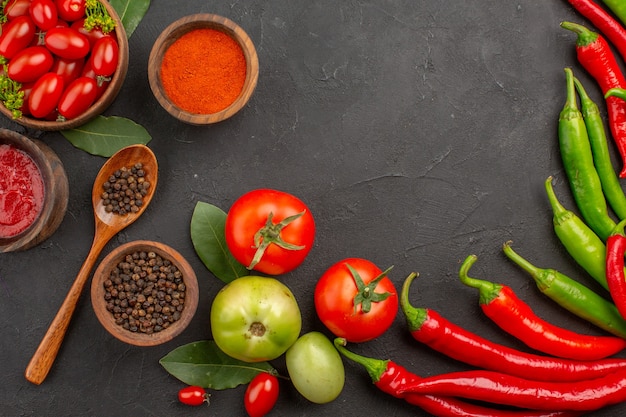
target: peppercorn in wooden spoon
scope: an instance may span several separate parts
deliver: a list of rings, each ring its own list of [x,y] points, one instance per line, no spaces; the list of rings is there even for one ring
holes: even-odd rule
[[[78,301],[95,263],[103,248],[111,238],[135,221],[145,211],[155,192],[158,175],[158,166],[156,158],[152,151],[145,145],[134,145],[122,149],[112,156],[103,166],[96,177],[92,192],[92,199],[95,221],[95,235],[91,248],[68,293],[26,369],[25,374],[26,379],[35,384],[41,384],[46,377],[56,357]],[[113,210],[113,206],[121,207]]]

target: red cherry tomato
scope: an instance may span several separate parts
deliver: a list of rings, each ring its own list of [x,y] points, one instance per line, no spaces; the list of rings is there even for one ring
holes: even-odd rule
[[[201,405],[206,402],[208,405],[209,401],[209,394],[202,387],[198,386],[187,386],[178,391],[178,398],[180,402],[186,405],[195,406]]]
[[[67,86],[81,75],[84,67],[84,59],[73,60],[69,60],[64,58],[57,57],[54,61],[53,65],[50,71],[58,74],[62,76],[64,80],[64,84]]]
[[[55,4],[60,18],[68,22],[72,22],[82,18],[85,16],[85,0],[55,0]]]
[[[381,335],[391,326],[397,314],[398,308],[398,296],[393,282],[374,264],[368,260],[357,258],[348,258],[333,265],[323,274],[316,285],[314,293],[314,301],[317,314],[320,319],[329,330],[338,337],[342,337],[353,343],[359,343],[372,340]]]
[[[118,44],[115,38],[111,36],[105,36],[97,41],[93,47],[90,55],[91,65],[96,75],[103,77],[109,77],[115,72],[118,63],[119,51]]]
[[[29,9],[29,14],[33,21],[42,31],[46,31],[52,28],[56,25],[58,17],[57,8],[52,0],[32,0]]]
[[[64,91],[59,101],[57,106],[59,114],[67,120],[75,118],[85,112],[94,102],[97,94],[97,87],[96,82],[94,79],[87,77],[80,77],[73,81]]]
[[[91,60],[87,60],[85,64],[81,75],[91,78],[96,80],[97,88],[96,100],[98,100],[104,93],[108,87],[110,83],[110,79],[105,77],[100,77],[96,75],[91,65]]]
[[[29,9],[31,4],[31,0],[9,0],[5,6],[4,10],[4,14],[9,22],[10,21],[19,16],[29,15]]]
[[[84,24],[85,19],[83,18],[73,22],[70,27],[82,34],[86,36],[89,40],[91,47],[95,45],[96,41],[103,37],[111,35],[103,33],[99,27],[95,27],[90,30],[85,29]]]
[[[71,27],[55,27],[48,30],[45,35],[44,40],[45,46],[55,55],[68,59],[78,59],[83,58],[90,52],[90,44],[87,37]]]
[[[33,116],[37,118],[44,118],[54,111],[61,96],[62,95],[64,86],[62,77],[60,75],[53,73],[46,73],[37,80],[31,91],[28,102],[30,113]]]
[[[314,218],[308,208],[299,198],[284,192],[267,189],[259,189],[247,193],[240,197],[232,206],[227,215],[225,226],[225,240],[230,251],[236,260],[250,269],[272,275],[279,275],[287,272],[295,268],[303,262],[313,245],[315,230]],[[262,235],[266,236],[262,238],[254,239]]]
[[[30,16],[23,15],[25,16],[19,16],[5,24],[2,28],[2,32],[0,36],[0,55],[10,60],[19,51],[24,49],[29,46],[35,37],[36,27]]]
[[[244,398],[244,405],[249,417],[262,417],[268,414],[272,409],[276,403],[279,395],[279,382],[277,377],[266,372],[261,372],[254,377],[247,387]]]
[[[53,64],[54,59],[51,53],[43,46],[31,46],[20,51],[9,61],[7,69],[7,75],[16,82],[23,83],[31,82],[35,81],[44,74],[49,71]]]

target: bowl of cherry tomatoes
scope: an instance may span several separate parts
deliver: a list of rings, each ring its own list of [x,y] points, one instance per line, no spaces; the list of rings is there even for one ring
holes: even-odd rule
[[[128,39],[121,20],[115,9],[106,0],[8,0],[0,16],[5,21],[0,36],[0,55],[4,60],[4,70],[0,77],[0,112],[20,124],[32,129],[49,131],[71,129],[84,124],[103,112],[114,100],[122,87],[128,68]]]

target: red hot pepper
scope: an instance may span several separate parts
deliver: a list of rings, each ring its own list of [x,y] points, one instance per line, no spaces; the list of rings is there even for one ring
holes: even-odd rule
[[[607,239],[606,262],[606,273],[607,281],[610,293],[615,305],[622,316],[626,318],[626,278],[624,269],[625,265],[624,257],[626,252],[626,237],[624,234],[624,228],[626,221],[621,221],[615,228],[613,232]]]
[[[421,308],[415,308],[410,305],[408,298],[409,287],[412,281],[417,275],[413,272],[405,281],[401,292],[400,303],[403,312],[406,318],[409,329],[414,339],[445,355],[473,366],[513,375],[531,380],[544,381],[578,381],[596,378],[620,370],[626,371],[626,360],[615,358],[592,361],[582,361],[552,357],[523,352],[488,340],[446,320],[434,310]]]
[[[446,396],[421,395],[410,392],[407,388],[419,383],[420,377],[412,373],[402,366],[390,360],[382,360],[361,356],[350,351],[345,348],[346,339],[338,338],[333,342],[341,354],[361,365],[366,369],[375,386],[384,392],[398,398],[403,398],[407,403],[418,406],[430,414],[442,417],[573,417],[581,414],[573,411],[538,411],[522,409],[518,410],[504,410],[470,403],[459,399]]]
[[[570,22],[562,22],[560,26],[577,34],[576,49],[578,61],[599,85],[603,94],[613,88],[626,88],[626,80],[608,43],[603,36],[580,25]],[[606,97],[606,102],[610,129],[615,143],[621,156],[623,165],[619,176],[626,179],[626,102],[616,97]]]
[[[532,348],[547,354],[559,357],[580,360],[598,360],[615,354],[626,348],[626,340],[618,337],[610,336],[597,336],[581,334],[554,325],[537,316],[529,305],[519,298],[509,286],[494,283],[469,277],[468,271],[478,258],[474,255],[469,255],[462,264],[459,273],[460,281],[479,290],[479,302],[482,312],[503,330]]]

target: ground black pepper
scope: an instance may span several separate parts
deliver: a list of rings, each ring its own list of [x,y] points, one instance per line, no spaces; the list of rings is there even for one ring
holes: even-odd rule
[[[141,163],[137,163],[130,168],[124,167],[115,171],[103,185],[103,190],[101,197],[106,211],[121,215],[125,215],[131,212],[136,213],[143,204],[143,199],[146,195],[150,186],[150,182],[146,180],[144,171]]]
[[[167,328],[173,323],[180,319],[185,304],[185,286],[182,273],[172,262],[151,251],[137,251],[128,255],[112,270],[108,279],[103,282],[105,292],[104,297],[107,310],[112,313],[116,323],[129,331],[150,334],[161,331]]]

